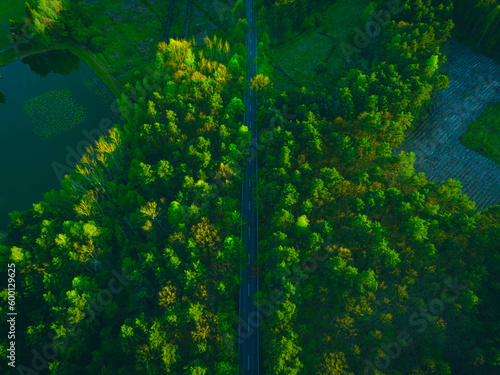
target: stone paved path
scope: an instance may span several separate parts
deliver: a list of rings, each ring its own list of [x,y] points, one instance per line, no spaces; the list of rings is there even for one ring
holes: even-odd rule
[[[450,79],[450,87],[439,92],[436,97],[433,109],[427,112],[426,119],[407,131],[405,141],[398,149],[393,151],[396,155],[401,150],[414,152],[417,160],[414,165],[415,173],[424,172],[428,180],[438,184],[451,178],[461,181],[463,193],[476,202],[477,210],[500,204],[500,167],[497,163],[466,147],[460,141],[460,137],[466,132],[468,123],[480,115],[488,103],[500,101],[500,66],[492,60],[467,48],[454,40],[450,40],[448,49],[444,51],[448,58],[441,70]]]

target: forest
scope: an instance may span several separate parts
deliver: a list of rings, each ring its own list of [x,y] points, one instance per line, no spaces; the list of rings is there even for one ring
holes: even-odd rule
[[[259,219],[258,258],[260,288],[254,296],[261,308],[260,373],[272,375],[492,375],[500,372],[500,204],[481,210],[462,191],[462,182],[451,178],[438,184],[413,168],[417,157],[411,152],[392,153],[404,142],[406,131],[418,124],[439,93],[451,84],[443,70],[448,39],[454,38],[500,64],[500,2],[496,0],[414,0],[360,2],[358,25],[337,17],[352,27],[364,28],[367,20],[380,19],[378,31],[366,27],[367,47],[355,45],[356,33],[336,43],[333,63],[325,58],[316,86],[280,85],[272,50],[329,21],[320,14],[343,0],[256,0],[258,46],[257,73],[249,82],[244,1],[231,2],[231,27],[208,33],[199,44],[194,37],[155,41],[152,61],[116,81],[116,108],[124,119],[86,149],[77,166],[63,177],[60,189],[47,192],[29,210],[9,212],[10,222],[5,238],[0,238],[2,274],[1,374],[108,375],[148,374],[221,375],[248,374],[238,366],[239,295],[248,256],[243,242],[242,195],[248,158],[258,158],[256,199]],[[97,55],[113,43],[89,16],[86,1],[38,0],[25,4],[23,19],[9,21],[11,39],[35,50],[78,43]],[[464,133],[463,144],[498,162],[500,142],[499,105],[492,106]],[[253,132],[244,121],[246,90],[257,92],[257,149],[251,147]],[[8,318],[15,305],[15,335]],[[302,76],[289,71],[291,81]],[[324,50],[332,44],[326,37]]]

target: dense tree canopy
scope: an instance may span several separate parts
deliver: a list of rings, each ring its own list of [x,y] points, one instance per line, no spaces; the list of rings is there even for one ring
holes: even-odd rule
[[[1,252],[5,264],[15,261],[18,271],[19,344],[27,358],[32,348],[41,352],[52,334],[57,342],[64,342],[69,324],[77,325],[81,332],[66,345],[56,345],[59,353],[49,366],[52,374],[109,373],[131,374],[138,373],[158,374],[166,372],[196,374],[218,367],[220,373],[234,373],[237,366],[236,347],[231,338],[236,332],[240,260],[244,255],[240,234],[241,165],[244,151],[248,146],[248,129],[242,126],[242,77],[231,74],[221,60],[230,60],[231,56],[218,56],[213,60],[206,57],[211,47],[194,49],[188,41],[171,40],[159,45],[155,70],[150,77],[126,87],[119,107],[128,120],[122,128],[116,126],[87,150],[74,171],[65,177],[62,190],[49,193],[28,212],[12,212],[9,236]],[[107,284],[115,273],[128,275],[132,280],[120,279],[124,285]]]
[[[475,203],[461,192],[461,182],[451,179],[436,185],[414,170],[415,153],[391,153],[403,142],[406,131],[449,80],[439,72],[447,57],[440,50],[454,28],[450,17],[459,9],[474,9],[457,20],[459,24],[479,30],[484,25],[474,15],[491,24],[484,31],[484,43],[495,46],[496,1],[434,0],[400,2],[401,10],[362,54],[370,62],[366,67],[354,64],[336,84],[319,92],[279,92],[265,73],[247,82],[245,57],[217,35],[206,36],[202,45],[175,39],[159,43],[153,70],[125,85],[117,106],[126,120],[123,126],[116,125],[87,149],[75,169],[64,177],[61,190],[48,192],[31,210],[11,213],[8,236],[0,245],[2,264],[16,264],[16,346],[23,363],[5,374],[47,373],[65,375],[151,374],[226,375],[238,373],[237,336],[240,271],[247,263],[241,236],[241,191],[252,132],[242,122],[245,109],[244,93],[249,87],[258,91],[259,161],[258,184],[260,290],[256,297],[274,308],[263,318],[261,351],[266,374],[380,374],[397,375],[492,374],[500,366],[499,334],[500,210],[499,205],[477,213]],[[59,38],[66,32],[79,41],[89,41],[89,19],[77,16],[78,4],[63,8],[64,2],[46,0],[26,8],[42,39]],[[311,13],[330,2],[294,0],[259,1],[258,15],[272,37],[285,36]],[[237,1],[232,15],[236,34],[244,32],[244,2]],[[8,289],[2,289],[1,313],[8,313]],[[386,1],[374,1],[368,8],[377,11],[388,5]],[[1,341],[0,351],[6,358],[9,344]],[[270,44],[268,39],[258,50],[265,53]],[[0,325],[7,332],[9,322],[3,321]]]
[[[263,322],[264,371],[272,373],[339,374],[487,374],[498,362],[498,352],[484,346],[478,332],[491,344],[499,339],[474,323],[481,317],[497,328],[490,318],[498,304],[488,284],[496,277],[492,269],[498,266],[498,246],[486,239],[498,236],[497,207],[478,214],[473,203],[463,195],[458,181],[450,180],[439,185],[427,181],[424,175],[413,171],[414,154],[392,155],[391,149],[400,145],[408,128],[439,89],[447,87],[447,78],[438,72],[446,57],[438,50],[451,32],[450,3],[407,1],[398,17],[386,28],[378,41],[381,53],[368,68],[352,69],[333,91],[324,94],[323,105],[318,106],[316,94],[280,96],[261,105],[259,115],[260,124],[275,123],[259,156],[260,216],[262,221],[259,251],[264,281],[259,297],[262,302],[272,300],[271,291],[282,290],[285,296],[275,305],[276,311]],[[296,118],[288,122],[275,113],[291,107],[295,109]]]

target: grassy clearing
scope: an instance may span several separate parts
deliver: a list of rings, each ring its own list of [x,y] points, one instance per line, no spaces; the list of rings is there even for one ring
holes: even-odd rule
[[[302,34],[282,44],[270,48],[270,58],[274,65],[278,65],[297,82],[306,88],[315,89],[330,84],[344,74],[346,69],[346,61],[340,46],[343,42],[353,45],[354,27],[362,25],[363,21],[361,17],[363,11],[370,1],[366,0],[355,1],[349,0],[339,0],[326,9],[326,11],[315,14],[317,27]],[[333,45],[332,40],[326,36],[318,34],[317,31],[330,35],[337,41],[337,46],[325,67],[325,71],[319,74],[315,70],[318,66],[328,55]],[[276,82],[285,83],[286,79],[279,74],[275,74]]]
[[[332,43],[329,39],[313,31],[304,33],[291,41],[284,44],[278,47],[270,49],[271,59],[275,65],[279,65],[283,71],[290,76],[299,84],[305,87],[315,84],[311,81],[316,78],[316,73],[314,70],[321,61],[327,57]]]
[[[484,156],[500,164],[500,102],[495,104],[490,104],[481,115],[479,118],[471,122],[468,126],[468,131],[462,136],[461,141],[465,146],[478,152]]]
[[[124,72],[142,64],[155,57],[155,46],[164,36],[163,22],[166,18],[167,6],[157,6],[156,0],[130,2],[110,0],[90,5],[93,14],[97,14],[92,23],[110,43],[102,53],[95,54],[98,60],[115,77]]]

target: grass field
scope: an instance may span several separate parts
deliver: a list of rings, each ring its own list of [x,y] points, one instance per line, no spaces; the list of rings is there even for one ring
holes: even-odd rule
[[[496,163],[500,164],[500,102],[495,104],[490,104],[481,115],[479,118],[471,122],[468,126],[468,131],[462,136],[461,141],[465,146],[477,151],[486,157],[496,161]]]
[[[170,1],[159,5],[156,0],[146,1],[128,1],[104,0],[88,6],[92,13],[97,16],[93,19],[93,24],[110,43],[102,53],[95,54],[97,58],[106,69],[115,77],[128,70],[145,63],[155,57],[155,44],[162,38],[164,30],[162,21],[166,18],[166,14]]]
[[[278,66],[295,80],[299,84],[311,90],[321,86],[327,85],[345,73],[346,61],[343,53],[340,47],[343,42],[353,45],[354,27],[364,24],[361,16],[364,8],[369,4],[369,0],[354,1],[350,0],[339,0],[333,4],[324,12],[317,13],[315,17],[319,18],[319,26],[300,35],[282,44],[270,48],[270,58],[273,64]],[[333,45],[332,39],[317,33],[317,31],[327,34],[337,40],[337,46],[329,60],[325,72],[317,73],[315,69],[328,55]],[[275,78],[278,83],[286,79],[279,74],[275,74]]]

